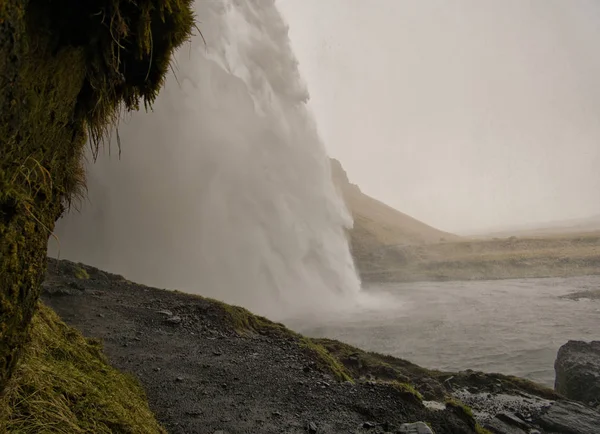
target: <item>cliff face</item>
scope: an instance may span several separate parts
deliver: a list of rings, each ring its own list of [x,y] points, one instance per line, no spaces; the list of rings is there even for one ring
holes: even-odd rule
[[[97,147],[121,108],[136,109],[141,101],[151,103],[160,89],[173,50],[189,37],[193,23],[190,0],[142,0],[135,3],[116,0],[99,0],[83,2],[72,0],[6,0],[0,3],[0,393],[13,371],[23,344],[27,338],[30,322],[39,298],[41,281],[46,267],[46,244],[56,221],[67,205],[84,191],[84,174],[81,164],[83,150],[89,131],[93,147]]]
[[[331,159],[332,174],[334,182],[342,195],[348,208],[354,219],[354,226],[349,235],[353,254],[357,266],[363,278],[378,261],[381,252],[392,246],[429,244],[447,241],[457,241],[461,237],[438,230],[403,213],[363,193],[357,185],[351,183],[339,160]]]

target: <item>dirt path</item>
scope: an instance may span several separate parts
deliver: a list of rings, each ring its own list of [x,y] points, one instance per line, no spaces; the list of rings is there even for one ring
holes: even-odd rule
[[[155,289],[131,283],[120,277],[64,261],[51,261],[45,285],[44,302],[56,310],[66,322],[82,331],[86,336],[100,338],[104,341],[105,351],[114,366],[136,376],[146,389],[150,405],[165,428],[171,433],[329,433],[398,432],[402,423],[423,420],[430,422],[438,434],[449,433],[474,433],[471,426],[450,410],[432,412],[414,399],[388,385],[369,383],[343,383],[320,371],[292,335],[260,335],[242,336],[235,332],[228,321],[226,312],[218,303],[180,293]]]

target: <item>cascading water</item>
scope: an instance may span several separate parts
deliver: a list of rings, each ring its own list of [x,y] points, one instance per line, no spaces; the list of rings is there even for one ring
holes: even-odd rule
[[[71,213],[57,224],[61,257],[85,262],[151,285],[179,289],[242,305],[256,312],[279,318],[352,302],[360,287],[344,232],[352,220],[332,184],[328,158],[306,106],[308,93],[300,77],[287,33],[287,27],[272,0],[197,1],[197,14],[206,45],[199,36],[177,53],[174,76],[170,77],[151,114],[135,113],[118,127],[123,148],[122,157],[101,155],[96,163],[88,165],[89,201],[84,203],[80,213]],[[51,244],[52,255],[56,255],[56,245]]]

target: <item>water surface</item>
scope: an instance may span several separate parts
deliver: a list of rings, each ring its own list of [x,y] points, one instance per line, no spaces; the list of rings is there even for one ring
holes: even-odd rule
[[[600,288],[600,276],[585,277],[464,282],[408,283],[370,286],[364,290],[390,297],[380,304],[371,303],[369,307],[349,313],[332,315],[303,321],[299,320],[288,322],[291,327],[302,333],[315,337],[328,337],[344,341],[364,349],[389,354],[406,359],[426,367],[452,371],[470,369],[517,375],[551,386],[555,379],[553,366],[558,348],[569,340],[600,340],[600,301],[563,299],[559,296],[577,291]]]

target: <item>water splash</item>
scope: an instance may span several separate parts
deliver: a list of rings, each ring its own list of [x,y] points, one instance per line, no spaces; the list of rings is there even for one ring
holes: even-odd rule
[[[89,199],[80,214],[72,213],[58,223],[58,233],[61,240],[61,256],[93,264],[150,285],[181,289],[242,305],[276,319],[354,302],[360,286],[344,232],[353,222],[332,184],[329,162],[313,121],[306,108],[308,93],[299,75],[296,59],[291,51],[287,27],[272,0],[198,1],[195,5],[207,46],[198,36],[178,53],[174,71],[151,114],[136,113],[119,127],[123,150],[121,159],[104,155],[89,167]]]

